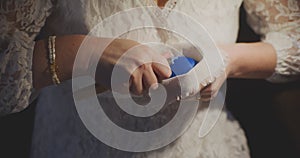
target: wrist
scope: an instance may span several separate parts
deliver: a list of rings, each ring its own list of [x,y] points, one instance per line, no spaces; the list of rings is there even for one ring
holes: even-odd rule
[[[229,45],[220,45],[219,48],[221,50],[220,52],[222,53],[223,59],[225,63],[225,72],[227,77],[231,77],[234,76],[235,72],[236,60],[235,56],[232,51],[231,48],[233,46]]]
[[[37,41],[35,44],[33,55],[32,71],[33,83],[33,87],[38,90],[46,86],[51,85],[52,81],[51,79],[51,75],[49,70],[50,68],[48,62],[47,43],[47,41],[45,40],[39,40],[41,41]]]
[[[62,81],[64,81],[72,78],[72,72],[75,58],[78,50],[85,36],[81,35],[70,35],[68,36],[58,36],[56,39],[55,46],[56,56],[57,72],[58,78]],[[50,70],[49,56],[48,41],[46,40],[38,40],[35,44],[33,55],[32,73],[33,77],[33,85],[35,89],[39,89],[53,84],[52,77]]]

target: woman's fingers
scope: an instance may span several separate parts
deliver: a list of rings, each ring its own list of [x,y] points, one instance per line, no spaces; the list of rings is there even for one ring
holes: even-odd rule
[[[134,71],[130,78],[130,91],[135,94],[139,95],[142,94],[143,90],[143,86],[142,79],[143,73],[142,75],[141,71],[139,67],[138,69]]]
[[[212,85],[211,84],[206,87],[204,87],[204,88],[200,93],[200,95],[201,101],[206,102],[210,101],[212,97],[213,90],[212,89]]]
[[[170,77],[172,73],[172,72],[169,66],[164,65],[159,63],[152,63],[152,68],[155,73],[157,76],[158,80],[162,80]]]
[[[160,55],[159,56],[156,52],[155,55],[154,53],[152,57],[153,61],[152,64],[152,68],[155,73],[156,74],[158,79],[161,80],[168,78],[171,76],[172,72],[168,62],[164,56]]]
[[[142,79],[144,87],[144,91],[146,91],[152,86],[156,84],[157,84],[158,81],[156,76],[155,73],[154,73],[152,68],[150,67],[148,70],[147,68],[143,74],[143,78]],[[154,86],[153,88],[155,88]]]
[[[212,92],[212,84],[207,85],[206,87],[202,87],[201,92],[201,94],[207,94]],[[201,86],[201,85],[200,84],[200,86]]]
[[[148,90],[152,85],[157,83],[158,82],[157,77],[154,72],[151,66],[151,64],[144,64],[134,71],[132,75],[131,74],[131,79],[130,83],[131,83],[130,89],[132,93],[139,95]]]
[[[223,78],[219,78],[217,79],[212,83],[203,88],[202,89],[200,92],[201,100],[205,102],[207,102],[216,97],[218,93],[219,90],[224,82],[226,78],[224,76]]]

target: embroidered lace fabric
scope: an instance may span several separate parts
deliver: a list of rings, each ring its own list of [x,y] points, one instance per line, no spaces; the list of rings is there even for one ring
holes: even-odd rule
[[[30,96],[32,92],[31,64],[34,40],[38,34],[42,39],[53,33],[57,35],[74,34],[86,34],[101,20],[119,11],[145,5],[155,5],[151,1],[127,0],[118,1],[106,0],[62,0],[57,2],[54,7],[53,2],[49,0],[25,0],[16,2],[17,0],[5,0],[0,2],[0,40],[0,67],[1,71],[0,82],[0,115],[20,111],[28,105]],[[111,148],[95,139],[83,126],[72,103],[71,83],[68,81],[56,87],[52,86],[47,87],[42,91],[37,104],[35,126],[32,144],[32,157],[134,157],[226,157],[230,158],[249,157],[249,152],[244,134],[238,123],[227,111],[223,110],[218,122],[210,134],[203,139],[198,139],[196,136],[203,117],[207,109],[200,110],[188,131],[179,139],[165,148],[151,152],[141,153],[130,153]],[[267,0],[256,2],[258,1],[244,0],[249,16],[249,22],[256,31],[265,36],[264,41],[273,44],[278,53],[279,64],[276,69],[277,73],[286,76],[286,78],[273,77],[277,80],[284,81],[291,80],[291,76],[299,74],[299,66],[295,60],[299,60],[299,33],[297,17],[299,9],[292,8],[293,18],[288,25],[280,13],[272,11],[271,6],[275,6],[276,11],[279,5],[284,8],[295,7],[294,3],[298,5],[296,0],[271,1]],[[169,6],[185,13],[202,22],[207,28],[217,43],[234,43],[238,32],[238,13],[242,0],[192,0],[188,1],[178,0],[171,0]],[[144,33],[155,40],[162,38],[154,32],[141,32],[128,33],[129,38],[144,41]],[[288,38],[292,45],[283,44],[282,35]],[[122,26],[129,22],[125,20],[120,22],[124,22]],[[112,28],[113,33],[118,28]],[[110,98],[105,96],[104,101]],[[50,121],[55,123],[49,126]],[[275,18],[277,13],[280,18]]]
[[[53,8],[53,2],[50,0],[2,0],[0,3],[0,115],[17,112],[23,109],[29,104],[31,95],[33,91],[32,84],[32,74],[31,69],[34,40],[46,22],[46,18],[50,15]],[[273,82],[281,82],[293,80],[300,74],[300,36],[300,31],[299,27],[300,23],[299,16],[300,16],[299,1],[295,0],[245,0],[244,3],[249,16],[249,23],[256,32],[263,35],[263,41],[271,43],[277,51],[278,57],[276,72],[269,80]],[[93,14],[105,14],[100,16],[102,18],[122,9],[144,5],[142,1],[127,0],[123,0],[119,7],[112,2],[101,0],[103,1],[86,2],[80,1],[79,5],[89,8]],[[213,9],[218,8],[220,13],[226,11],[232,10],[231,6],[239,6],[241,1],[237,0],[233,0],[228,4],[219,0],[213,1],[189,2],[183,3],[178,1],[178,11],[188,7],[191,12],[202,14],[207,18],[207,13],[204,6],[208,7],[211,14]],[[225,36],[214,29],[213,25],[208,25],[211,33],[218,40],[218,36]],[[99,20],[99,15],[87,18],[91,25],[95,19]],[[105,9],[99,11],[94,7],[98,5],[102,5],[102,3],[106,5]],[[76,2],[71,2],[67,9],[62,6],[55,7],[68,10]],[[84,24],[78,33],[87,32]],[[56,32],[59,34],[67,34],[67,29],[62,29],[63,33]],[[230,32],[232,39],[237,36]],[[79,12],[73,15],[81,14],[80,10],[75,10]],[[62,1],[60,4],[68,3]],[[237,27],[232,29],[237,31]],[[70,31],[68,33],[75,33]],[[112,8],[108,7],[115,6]]]
[[[249,17],[248,19],[249,23],[255,31],[263,36],[262,40],[273,45],[277,53],[277,65],[274,73],[268,80],[272,82],[285,82],[293,80],[299,78],[300,72],[300,1],[296,0],[244,0],[245,5],[245,9],[247,10]]]
[[[52,4],[51,0],[12,0],[2,0],[0,3],[0,99],[0,115],[9,114],[7,113],[17,112],[25,108],[29,103],[30,97],[33,91],[32,84],[32,74],[31,70],[33,49],[34,45],[34,40],[36,36],[40,31],[44,24],[48,15],[50,15]]]

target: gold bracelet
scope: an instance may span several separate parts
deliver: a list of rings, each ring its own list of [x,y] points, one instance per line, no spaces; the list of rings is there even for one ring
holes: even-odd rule
[[[55,85],[60,84],[60,81],[58,77],[56,69],[57,69],[56,60],[55,44],[55,40],[56,36],[49,36],[48,41],[49,57],[50,68],[50,72],[52,76],[52,80]]]

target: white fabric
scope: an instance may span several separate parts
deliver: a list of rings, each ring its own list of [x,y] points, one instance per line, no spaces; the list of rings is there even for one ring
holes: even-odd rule
[[[115,13],[122,10],[148,5],[156,5],[152,0],[61,0],[54,2],[50,0],[24,0],[20,1],[2,0],[0,4],[0,103],[0,111],[1,115],[22,110],[28,105],[30,96],[32,92],[31,62],[34,43],[34,39],[39,33],[39,38],[45,38],[50,35],[87,34],[98,22]],[[228,119],[228,114],[224,111],[217,125],[211,134],[202,141],[195,139],[194,135],[201,120],[202,112],[197,113],[197,119],[193,123],[191,129],[176,142],[161,150],[140,154],[126,153],[111,149],[95,140],[89,138],[92,136],[81,127],[77,127],[79,120],[73,120],[76,113],[68,110],[74,108],[67,98],[62,98],[60,102],[56,102],[68,92],[68,82],[58,87],[48,87],[43,91],[37,106],[37,115],[33,146],[33,157],[51,157],[50,153],[59,155],[65,152],[65,157],[75,157],[77,151],[81,153],[79,157],[104,157],[108,156],[115,157],[122,157],[128,154],[134,157],[171,157],[249,157],[243,132],[235,121]],[[255,31],[265,36],[264,41],[272,43],[278,54],[278,63],[274,80],[287,81],[299,74],[299,49],[300,22],[299,17],[299,0],[244,0],[249,17],[249,21]],[[185,13],[199,21],[205,26],[217,43],[224,44],[234,43],[236,39],[238,30],[238,20],[239,10],[242,0],[188,0],[170,0],[166,6]],[[151,32],[143,29],[126,34],[122,37],[144,42],[151,40],[167,43],[181,42],[179,37],[165,37],[163,31]],[[121,20],[116,27],[111,28],[111,34],[119,27],[128,27],[130,23]],[[48,125],[49,122],[54,123],[53,125]],[[88,152],[93,149],[93,153]]]
[[[120,1],[100,0],[66,0],[58,1],[53,4],[52,0],[21,0],[17,1],[3,0],[0,4],[0,40],[0,71],[0,114],[2,115],[19,111],[25,108],[28,104],[33,91],[32,86],[31,65],[34,42],[33,41],[39,32],[40,38],[44,38],[52,34],[60,35],[71,34],[87,34],[93,26],[103,19],[116,12],[134,7],[157,5],[151,0],[124,0]],[[278,56],[276,72],[269,80],[273,82],[280,82],[289,81],[299,78],[299,58],[300,54],[299,43],[300,36],[299,1],[295,0],[245,0],[245,7],[249,16],[249,23],[256,32],[262,34],[264,41],[272,44],[277,51]],[[174,0],[170,0],[166,6],[182,11],[200,21],[208,30],[216,41],[221,44],[234,43],[237,36],[238,28],[238,14],[240,5],[243,0],[232,0],[228,1],[218,0],[200,0],[202,1],[192,0],[185,2],[178,0],[175,6]],[[144,35],[136,32],[126,36],[126,38],[138,39],[139,41],[143,41]],[[156,34],[146,34],[157,40],[161,38]],[[46,18],[51,14],[47,21],[45,26]],[[128,23],[120,25],[125,27]],[[44,27],[42,32],[39,30]],[[114,27],[112,31],[118,27]]]
[[[161,158],[201,157],[210,158],[217,157],[232,158],[249,157],[249,153],[245,137],[243,132],[236,121],[224,109],[221,113],[221,116],[217,124],[207,137],[199,139],[198,134],[204,116],[208,109],[204,105],[199,110],[195,119],[186,133],[180,139],[164,148],[150,152],[140,153],[133,153],[120,151],[107,146],[97,140],[86,130],[76,114],[73,103],[71,102],[70,81],[56,87],[47,87],[42,93],[37,104],[37,112],[32,149],[32,158],[45,157],[97,157],[142,157],[149,158],[154,157]],[[53,32],[57,35],[61,35],[79,33],[88,33],[98,22],[119,11],[141,6],[145,5],[154,6],[153,1],[135,1],[129,0],[119,1],[103,0],[99,1],[95,0],[77,3],[72,0],[58,1],[58,6],[54,12],[49,18],[41,35],[45,38]],[[242,1],[238,0],[232,0],[231,3],[225,3],[221,0],[209,1],[200,1],[196,0],[188,2],[182,0],[178,0],[173,9],[184,12],[204,25],[217,43],[234,43],[236,39],[238,30],[238,18],[239,8]],[[121,113],[115,120],[118,124],[124,125],[128,128],[137,130],[141,127],[151,128],[153,126],[159,126],[166,120],[176,112],[176,103],[167,106],[172,108],[159,115],[160,117],[157,122],[147,123],[143,124],[143,121],[132,121],[129,116],[123,114],[117,108],[110,108],[116,106],[110,93],[106,93],[106,97],[102,95],[104,106],[109,107],[107,113],[112,116],[116,117],[115,113]],[[153,42],[161,42],[173,46],[178,43],[182,43],[183,39],[178,36],[170,36],[162,30],[142,29],[123,34],[122,38],[127,38],[135,40],[142,43]],[[112,25],[111,31],[103,32],[96,32],[92,35],[97,35],[103,37],[113,37],[119,30],[118,26],[124,28],[130,28],[131,23],[137,23],[143,18],[141,14],[134,17],[128,17],[121,19]],[[194,82],[185,82],[184,86],[187,92],[191,90],[196,91]],[[176,0],[170,0],[165,7],[172,7],[175,1]],[[50,126],[45,122],[61,122]],[[224,21],[216,20],[220,18],[224,19]],[[191,79],[186,76],[185,81]],[[69,92],[64,96],[63,92]]]
[[[192,123],[185,133],[174,142],[163,148],[149,152],[135,153],[121,151],[108,146],[95,138],[86,128],[80,119],[73,103],[73,94],[71,90],[71,81],[67,81],[57,87],[53,86],[47,87],[42,91],[37,103],[34,129],[31,153],[31,158],[96,158],[100,157],[111,158],[199,158],[214,158],[218,157],[227,158],[250,158],[245,136],[243,131],[236,120],[224,109],[221,114],[216,124],[210,132],[204,138],[199,138],[199,129],[202,123],[208,109],[206,104],[202,104],[199,108],[197,113]],[[178,104],[175,103],[163,108],[165,110],[147,119],[149,120],[137,119],[129,115],[125,115],[123,111],[115,104],[111,93],[105,93],[98,96],[102,107],[107,115],[114,123],[123,128],[133,131],[147,131],[161,127],[171,119],[177,111]],[[139,98],[138,103],[148,102],[143,98]],[[219,113],[212,109],[212,113]],[[128,142],[128,145],[136,145]],[[113,138],[113,135],[106,136]],[[102,130],[111,130],[104,128]],[[170,130],[170,133],[175,131]]]

